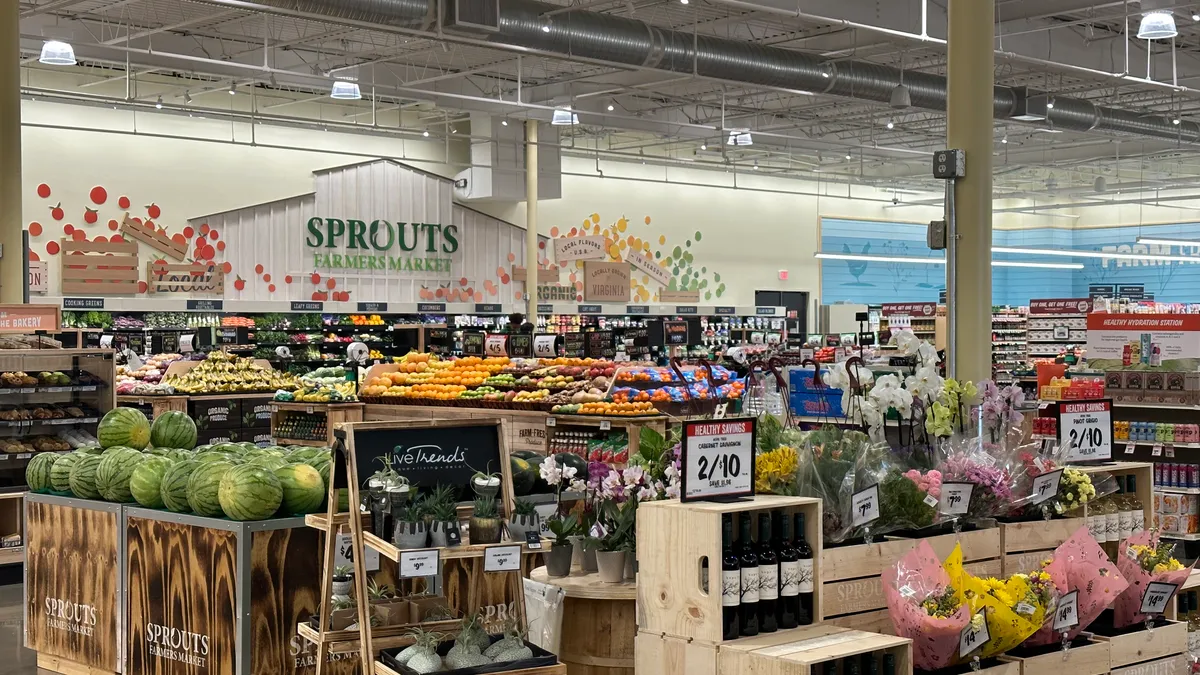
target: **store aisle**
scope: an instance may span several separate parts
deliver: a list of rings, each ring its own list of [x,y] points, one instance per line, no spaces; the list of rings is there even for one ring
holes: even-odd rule
[[[35,654],[22,646],[22,606],[23,598],[19,566],[0,567],[0,658],[1,670],[7,675],[34,675],[38,673]],[[39,671],[46,674],[50,671]]]

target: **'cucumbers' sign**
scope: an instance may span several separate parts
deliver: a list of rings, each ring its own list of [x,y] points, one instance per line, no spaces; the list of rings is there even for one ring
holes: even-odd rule
[[[305,242],[314,257],[314,267],[318,269],[345,269],[448,274],[452,272],[452,260],[448,255],[456,252],[459,246],[457,226],[422,223],[394,223],[379,219],[368,223],[362,220],[314,217],[308,220]],[[340,249],[343,253],[332,253],[320,249]]]

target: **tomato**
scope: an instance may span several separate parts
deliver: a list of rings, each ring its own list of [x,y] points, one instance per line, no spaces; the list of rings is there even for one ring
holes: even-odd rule
[[[90,191],[89,196],[92,202],[97,205],[104,204],[107,199],[107,191],[101,186],[95,186]]]

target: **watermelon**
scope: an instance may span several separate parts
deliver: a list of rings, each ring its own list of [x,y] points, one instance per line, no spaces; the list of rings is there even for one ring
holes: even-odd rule
[[[208,444],[197,445],[193,450],[197,453],[201,453],[206,452],[211,449],[212,445]]]
[[[168,467],[162,476],[160,488],[160,496],[165,507],[174,512],[187,512],[191,510],[187,495],[187,487],[191,476],[195,469],[201,465],[197,460],[186,459],[177,462]]]
[[[220,507],[229,518],[240,521],[261,520],[268,518],[279,509],[283,496],[283,489],[279,479],[272,470],[252,463],[248,463],[228,469],[224,474],[219,483],[218,498]]]
[[[535,456],[540,456],[539,453],[529,450],[516,450],[510,452],[510,457],[515,457],[527,460]]]
[[[150,424],[144,414],[133,408],[117,407],[105,414],[98,425],[97,436],[102,447],[107,448],[114,446],[127,446],[140,451],[149,445],[150,438]]]
[[[87,499],[99,499],[101,495],[96,486],[96,472],[103,458],[98,455],[82,455],[74,464],[70,470],[69,484],[70,490],[76,497]]]
[[[129,482],[129,491],[138,504],[145,507],[159,509],[163,508],[164,504],[161,494],[161,485],[165,472],[174,462],[166,457],[156,456],[147,458],[134,469]]]
[[[529,462],[524,459],[516,457],[510,457],[510,464],[512,477],[513,489],[515,495],[522,496],[530,494],[535,486],[538,476],[538,472],[533,468]]]
[[[190,449],[195,447],[198,435],[196,424],[186,413],[179,411],[168,411],[159,415],[154,421],[150,429],[150,441],[152,445],[165,447]]]
[[[231,463],[231,461],[239,458],[220,452],[211,451],[203,453],[197,454],[195,460],[201,463],[209,463],[220,462]]]
[[[168,456],[172,449],[167,447],[149,447],[144,452],[149,455],[164,456]]]
[[[170,449],[166,456],[175,461],[179,461],[192,458],[193,454],[191,451],[183,449]]]
[[[233,444],[241,447],[244,451],[248,451],[260,449],[256,444],[248,441],[244,441]]]
[[[50,476],[52,490],[59,493],[69,493],[70,489],[69,480],[70,472],[76,461],[87,454],[81,451],[78,451],[60,456],[51,469]]]
[[[586,481],[588,478],[588,462],[580,455],[570,452],[562,452],[554,455],[556,462],[561,468],[570,467],[574,467],[576,470],[575,479]]]
[[[305,463],[317,470],[321,476],[327,488],[330,481],[330,477],[332,461],[330,455],[326,455],[306,462]]]
[[[288,462],[283,458],[268,454],[260,456],[247,460],[245,463],[266,468],[272,471],[288,464]]]
[[[541,466],[546,456],[539,455],[526,460],[535,473],[536,477],[535,483],[533,489],[533,493],[542,494],[552,492],[552,490],[548,484],[541,476]]]
[[[104,450],[101,446],[97,445],[91,445],[79,448],[77,451],[83,454],[91,454],[98,455],[102,454]]]
[[[243,456],[246,451],[242,446],[234,443],[223,443],[212,446],[209,452],[221,452],[232,456],[239,457]]]
[[[62,455],[51,452],[43,452],[35,455],[27,465],[25,474],[28,487],[30,491],[38,493],[47,493],[52,489],[51,476],[54,465]]]
[[[317,512],[323,503],[326,495],[325,483],[318,471],[312,467],[305,464],[295,464],[277,468],[274,473],[281,483],[283,492],[281,510],[284,515],[298,515]]]
[[[132,450],[138,452],[131,447],[120,445],[104,448],[99,454],[102,456],[104,456],[115,453],[123,453]]]
[[[222,477],[229,471],[233,469],[233,465],[227,462],[209,462],[199,466],[192,472],[187,485],[187,499],[192,511],[199,515],[214,517],[221,517],[223,513],[218,495]]]
[[[145,457],[141,452],[128,448],[118,450],[114,448],[107,451],[102,457],[96,472],[96,485],[99,492],[105,500],[118,503],[128,503],[134,501],[129,487],[130,479],[135,468],[142,462]]]

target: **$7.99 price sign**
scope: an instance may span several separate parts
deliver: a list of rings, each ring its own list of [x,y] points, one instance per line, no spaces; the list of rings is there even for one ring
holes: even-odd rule
[[[1112,400],[1065,401],[1058,403],[1058,431],[1060,444],[1068,448],[1065,458],[1066,462],[1090,461],[1111,459],[1112,455],[1113,426],[1112,419]]]
[[[681,498],[684,502],[714,498],[727,498],[754,495],[756,433],[755,418],[706,420],[691,421],[685,424],[681,455],[682,473]]]

